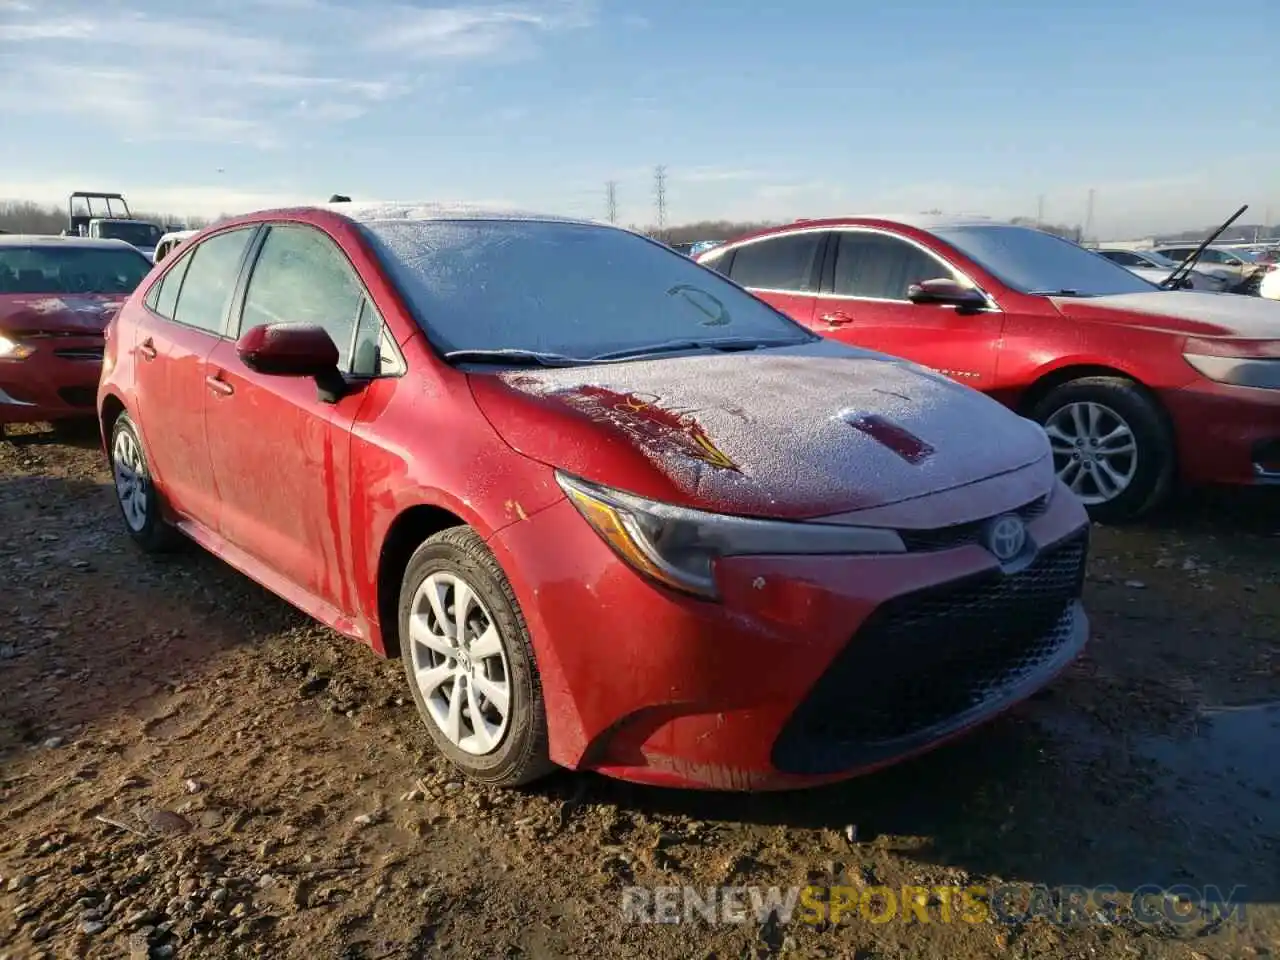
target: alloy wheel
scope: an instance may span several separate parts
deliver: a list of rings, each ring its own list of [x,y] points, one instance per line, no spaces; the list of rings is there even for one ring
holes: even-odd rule
[[[1107,503],[1124,493],[1133,481],[1137,471],[1139,454],[1136,439],[1129,424],[1111,407],[1095,402],[1080,401],[1067,404],[1055,411],[1045,423],[1044,428],[1049,438],[1058,477],[1087,505]]]
[[[150,487],[145,460],[140,445],[130,430],[119,430],[115,438],[112,450],[112,464],[116,493],[128,526],[135,533],[142,531],[147,523],[149,504],[149,491]]]
[[[479,756],[492,752],[499,746],[508,729],[511,706],[511,675],[506,653],[493,618],[472,587],[460,576],[447,572],[436,572],[426,577],[414,596],[409,621],[409,638],[413,677],[431,718],[452,744],[466,753]]]

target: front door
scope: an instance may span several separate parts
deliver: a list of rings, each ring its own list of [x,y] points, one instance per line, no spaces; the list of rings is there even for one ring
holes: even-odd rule
[[[340,369],[352,379],[353,390],[334,404],[321,399],[313,379],[257,374],[242,364],[231,341],[219,345],[210,356],[208,370],[212,386],[205,430],[222,507],[220,530],[225,539],[254,557],[310,595],[347,613],[355,610],[355,599],[344,595],[345,572],[351,556],[350,489],[351,425],[367,394],[360,384],[378,371],[361,367],[377,361],[381,322],[354,269],[335,243],[319,229],[302,224],[280,224],[269,227],[247,283],[238,331],[275,323],[305,323],[323,326],[340,350]]]
[[[133,345],[136,375],[133,403],[153,471],[171,509],[214,529],[217,524],[218,498],[205,437],[206,360],[224,334],[229,305],[253,228],[241,228],[209,237],[178,260],[147,296],[146,311],[138,326]]]
[[[998,310],[958,311],[956,307],[913,303],[907,299],[908,287],[924,280],[946,278],[968,283],[962,275],[932,252],[904,238],[873,230],[839,230],[832,236],[835,249],[828,284],[818,299],[810,327],[817,333],[855,345],[912,360],[977,389],[993,388],[1004,315]]]

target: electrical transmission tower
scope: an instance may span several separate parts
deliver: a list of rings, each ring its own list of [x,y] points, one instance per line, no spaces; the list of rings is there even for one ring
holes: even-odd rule
[[[665,166],[660,165],[655,168],[654,176],[656,213],[657,217],[657,233],[659,238],[665,240],[667,221],[667,199],[666,190],[667,172]]]
[[[617,221],[617,182],[611,180],[606,183],[606,205],[608,222],[615,225]]]

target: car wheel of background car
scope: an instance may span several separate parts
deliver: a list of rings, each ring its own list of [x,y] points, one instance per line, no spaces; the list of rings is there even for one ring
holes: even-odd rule
[[[1031,416],[1043,425],[1050,440],[1057,475],[1078,495],[1095,521],[1118,522],[1133,519],[1156,507],[1171,488],[1174,471],[1173,435],[1160,408],[1138,384],[1119,377],[1092,377],[1075,380],[1055,388],[1035,406]]]
[[[541,686],[527,629],[508,580],[481,538],[469,527],[454,527],[436,534],[420,546],[410,559],[402,583],[398,617],[401,653],[412,694],[430,734],[442,754],[469,777],[494,786],[519,786],[552,772]]]
[[[164,552],[174,547],[179,539],[176,531],[161,516],[159,493],[152,482],[146,456],[136,427],[127,414],[121,414],[114,423],[111,434],[110,461],[117,497],[129,536],[147,552]]]

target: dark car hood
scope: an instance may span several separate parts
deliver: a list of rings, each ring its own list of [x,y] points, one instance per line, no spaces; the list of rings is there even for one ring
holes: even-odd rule
[[[1280,302],[1249,296],[1190,291],[1152,291],[1140,293],[1088,298],[1054,298],[1053,303],[1060,313],[1074,319],[1114,323],[1167,331],[1190,336],[1217,336],[1256,339],[1280,339]]]
[[[0,294],[0,331],[11,334],[86,335],[101,334],[110,319],[128,297],[111,295],[28,295]]]
[[[472,390],[482,411],[502,437],[519,452],[584,478],[655,499],[727,513],[794,518],[813,517],[889,504],[962,486],[1026,466],[1050,455],[1047,439],[1038,425],[1019,417],[986,396],[910,363],[826,341],[801,346],[748,353],[688,356],[585,367],[470,375]]]

